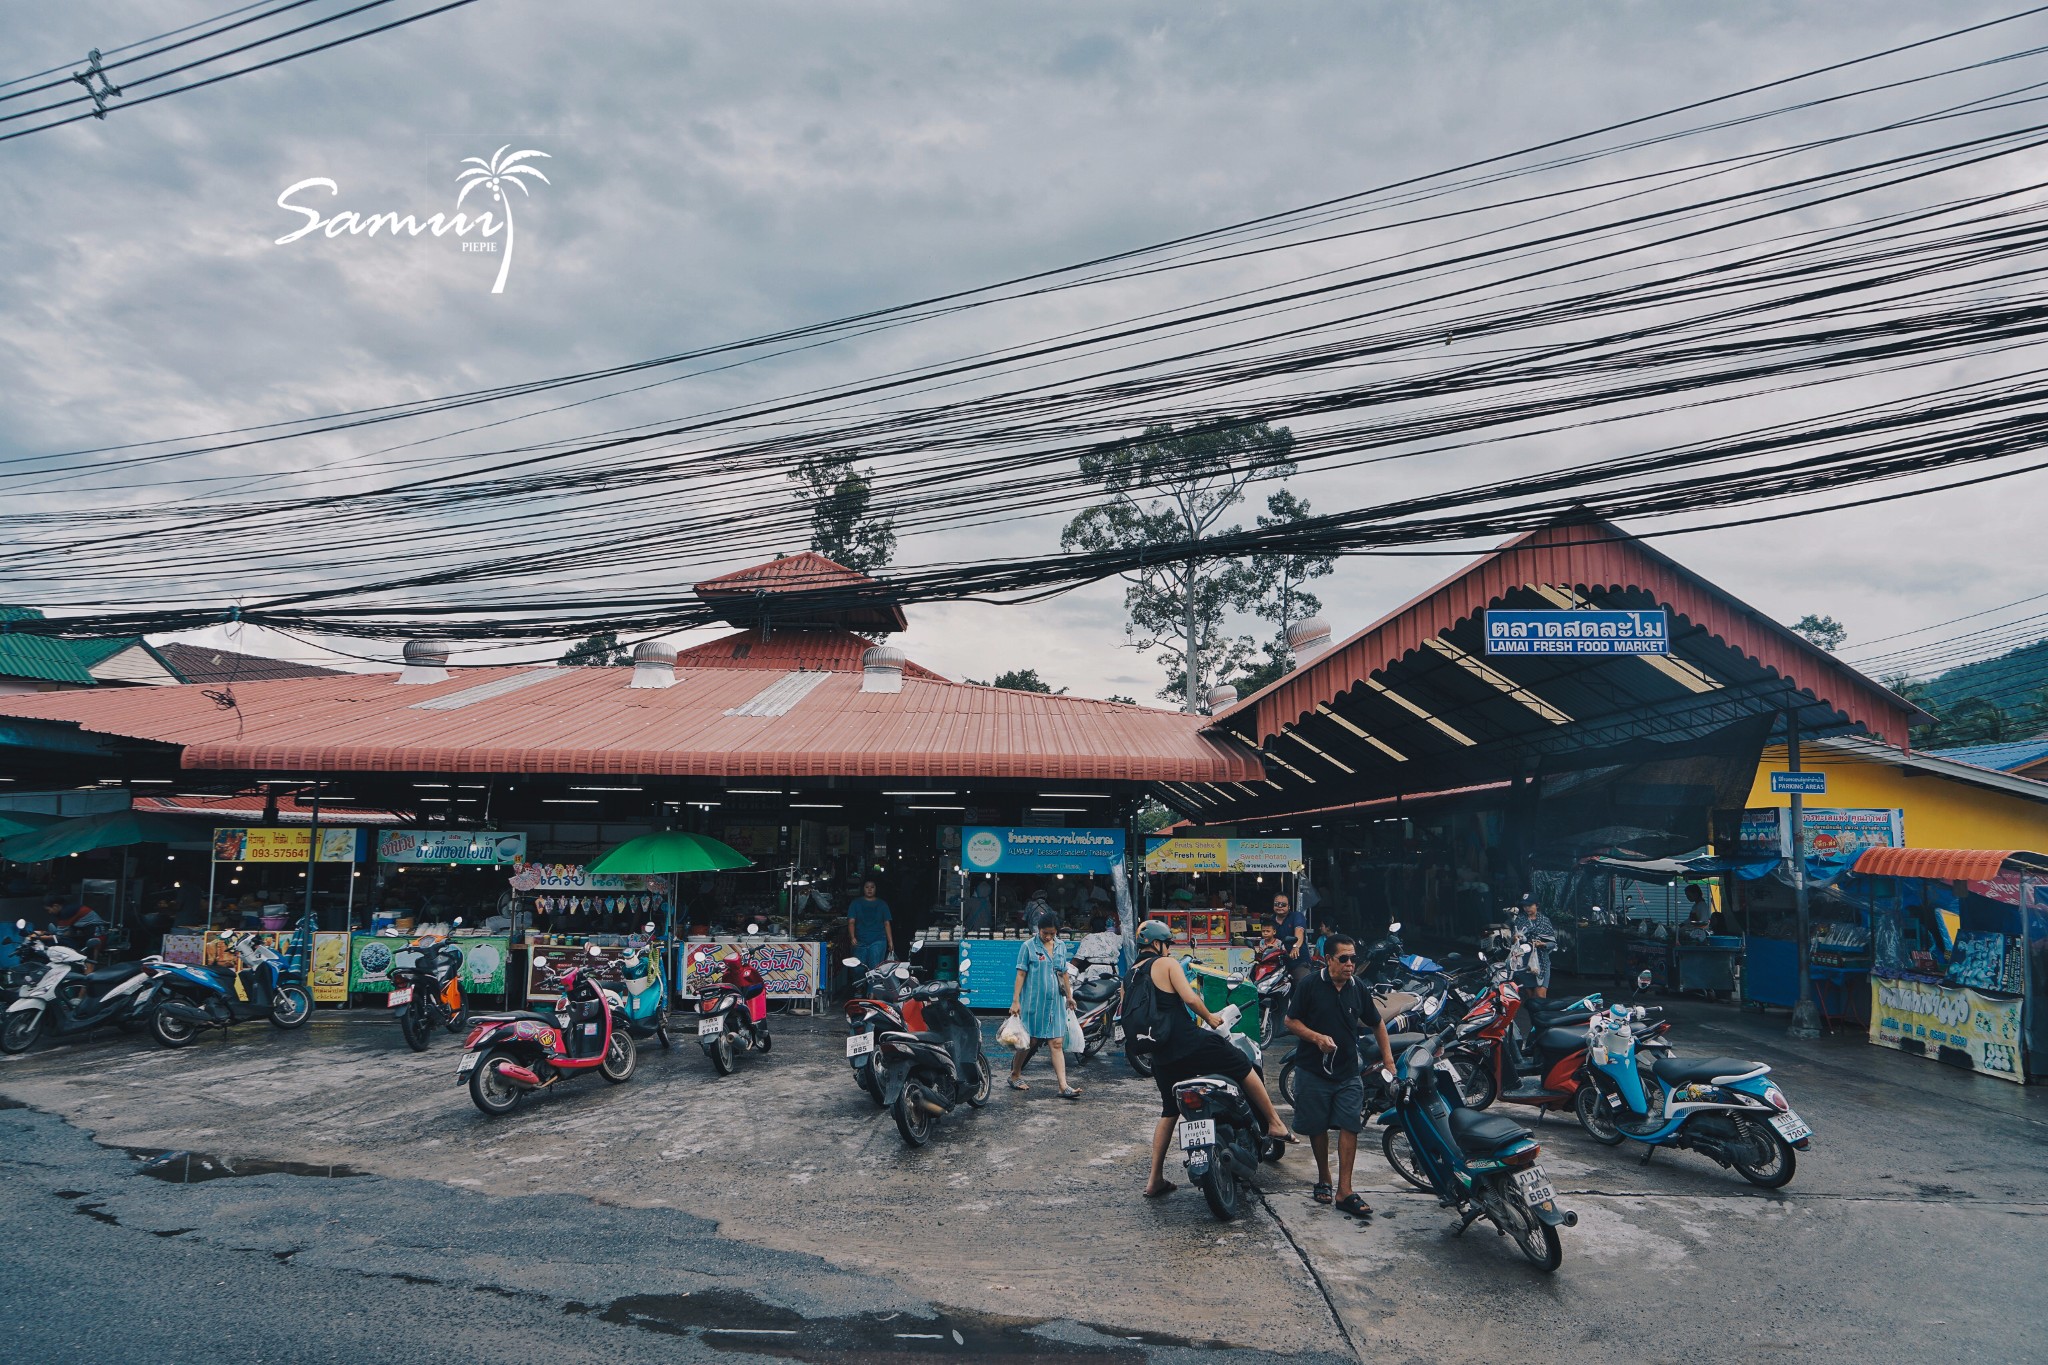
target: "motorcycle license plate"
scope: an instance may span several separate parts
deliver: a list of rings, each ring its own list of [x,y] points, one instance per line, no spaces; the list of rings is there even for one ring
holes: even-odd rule
[[[698,1035],[703,1036],[718,1035],[724,1031],[725,1023],[723,1016],[700,1018],[698,1025]]]
[[[850,1058],[866,1055],[874,1051],[876,1040],[873,1034],[864,1032],[847,1037],[846,1055]]]
[[[1190,1150],[1198,1147],[1213,1146],[1215,1142],[1215,1124],[1213,1120],[1183,1120],[1180,1126],[1180,1142],[1183,1150]]]
[[[411,988],[394,989],[390,994],[388,1001],[388,1007],[395,1008],[406,1006],[411,1002],[414,993]]]
[[[1539,1170],[1529,1170],[1518,1173],[1513,1179],[1517,1192],[1528,1207],[1535,1208],[1554,1202],[1554,1191],[1546,1176]]]
[[[458,1077],[465,1076],[475,1069],[479,1062],[482,1054],[472,1052],[464,1055],[458,1066]]]
[[[1811,1136],[1813,1131],[1796,1113],[1789,1111],[1781,1115],[1773,1116],[1769,1121],[1773,1128],[1788,1142],[1795,1142]]]

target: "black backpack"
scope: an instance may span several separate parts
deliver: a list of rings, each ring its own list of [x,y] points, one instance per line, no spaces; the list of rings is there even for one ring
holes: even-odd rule
[[[1158,1052],[1172,1039],[1175,1022],[1174,1013],[1161,1009],[1160,994],[1152,984],[1150,970],[1157,957],[1144,957],[1125,980],[1121,1018],[1124,1034],[1124,1047],[1127,1055],[1146,1056]]]

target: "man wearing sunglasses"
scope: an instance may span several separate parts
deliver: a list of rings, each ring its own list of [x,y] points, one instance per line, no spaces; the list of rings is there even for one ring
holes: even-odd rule
[[[1289,997],[1286,1026],[1296,1037],[1293,1130],[1308,1135],[1319,1167],[1313,1198],[1360,1219],[1369,1218],[1372,1210],[1351,1188],[1358,1138],[1364,1124],[1364,1090],[1358,1041],[1361,1032],[1369,1028],[1376,1039],[1379,1059],[1390,1057],[1390,1043],[1373,998],[1356,977],[1358,950],[1354,939],[1337,932],[1326,940],[1324,969],[1300,979]],[[1333,1187],[1329,1159],[1329,1131],[1338,1130],[1338,1170]]]

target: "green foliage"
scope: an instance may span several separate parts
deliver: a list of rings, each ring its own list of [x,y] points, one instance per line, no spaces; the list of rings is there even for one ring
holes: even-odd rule
[[[1836,652],[1847,639],[1847,628],[1830,616],[1807,614],[1790,628],[1819,648],[1831,652]]]
[[[1063,687],[1056,691],[1042,679],[1034,668],[1008,671],[997,675],[992,682],[970,679],[965,680],[968,684],[978,686],[991,686],[996,688],[1053,695],[1064,695],[1068,689]]]
[[[1176,821],[1177,817],[1172,810],[1157,801],[1148,798],[1139,808],[1136,815],[1137,823],[1141,832],[1146,834],[1155,833]]]
[[[616,632],[605,631],[591,635],[569,649],[559,660],[564,665],[601,667],[626,665],[631,660],[628,651],[619,643]]]
[[[1292,433],[1260,422],[1226,428],[1177,431],[1168,423],[1149,427],[1137,438],[1082,456],[1081,473],[1102,488],[1106,498],[1075,515],[1062,534],[1062,547],[1069,552],[1107,552],[1156,547],[1192,546],[1243,530],[1223,520],[1242,500],[1251,481],[1280,479],[1294,473]],[[1273,569],[1243,560],[1167,559],[1125,576],[1128,643],[1157,657],[1170,679],[1159,695],[1195,712],[1211,684],[1246,667],[1256,648],[1250,636],[1226,632],[1228,614],[1255,610],[1270,598]],[[1299,601],[1298,583],[1315,575],[1305,563],[1285,571]],[[1268,501],[1270,515],[1286,518],[1297,503]]]
[[[1121,694],[1113,694],[1105,700],[1115,703],[1119,703],[1129,705],[1138,705],[1136,698]]]
[[[873,493],[871,474],[855,468],[853,453],[806,454],[787,476],[803,488],[800,499],[811,511],[811,550],[856,571],[866,573],[886,566],[893,557],[896,539],[894,519],[871,516]]]
[[[1247,697],[1277,681],[1293,669],[1292,657],[1283,640],[1268,640],[1264,646],[1262,659],[1249,665],[1241,672],[1227,681],[1238,690],[1240,698]]]

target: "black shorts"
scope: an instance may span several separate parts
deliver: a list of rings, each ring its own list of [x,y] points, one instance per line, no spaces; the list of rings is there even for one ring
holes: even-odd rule
[[[1167,1051],[1155,1055],[1154,1077],[1161,1095],[1163,1117],[1176,1117],[1179,1111],[1174,1098],[1174,1087],[1182,1082],[1206,1075],[1219,1075],[1241,1085],[1253,1069],[1250,1060],[1220,1034],[1206,1029],[1199,1030],[1190,1022],[1183,1036],[1175,1039]]]

